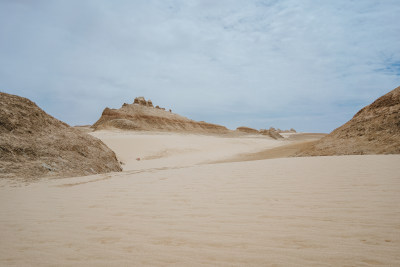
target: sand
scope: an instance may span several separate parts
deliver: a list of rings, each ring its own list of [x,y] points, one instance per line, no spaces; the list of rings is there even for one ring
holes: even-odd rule
[[[97,136],[116,151],[117,156],[125,161],[124,172],[81,177],[57,179],[45,179],[29,184],[16,184],[9,180],[0,180],[0,266],[297,266],[396,266],[400,261],[400,155],[286,158],[214,164],[204,164],[204,161],[223,159],[230,153],[248,153],[289,142],[254,138],[235,139],[171,134],[137,134],[98,132]],[[135,161],[137,156],[154,159]],[[160,157],[160,151],[168,151]]]
[[[110,131],[95,131],[90,134],[100,139],[117,154],[118,159],[123,162],[122,166],[124,171],[135,170],[144,170],[149,168],[180,167],[189,166],[228,159],[234,155],[240,155],[244,153],[254,153],[261,150],[273,148],[294,143],[288,140],[278,141],[271,138],[260,135],[250,135],[238,137],[228,137],[216,135],[202,135],[178,133],[150,132]]]

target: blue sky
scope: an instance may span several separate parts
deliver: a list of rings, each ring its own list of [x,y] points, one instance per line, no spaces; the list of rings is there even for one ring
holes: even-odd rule
[[[361,108],[387,92],[400,85],[400,24],[398,20],[400,0],[328,1],[286,0],[279,1],[173,0],[125,1],[79,0],[59,1],[0,0],[0,90],[29,98],[50,114],[72,125],[94,123],[105,107],[118,108],[125,102],[131,103],[136,96],[145,96],[156,104],[193,119],[218,123],[234,129],[238,126],[292,128],[302,131],[329,132],[347,121]]]

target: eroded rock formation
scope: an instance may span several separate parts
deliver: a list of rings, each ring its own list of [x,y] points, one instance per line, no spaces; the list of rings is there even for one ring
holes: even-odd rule
[[[379,98],[371,104],[365,107],[355,114],[353,118],[345,124],[335,130],[331,133],[314,144],[298,153],[298,156],[322,156],[327,155],[380,154],[400,154],[400,87],[398,87],[385,95]]]
[[[284,137],[278,132],[278,131],[271,127],[269,130],[265,129],[261,129],[260,132],[263,135],[269,136],[273,138],[274,139],[280,139]]]
[[[238,128],[237,126],[236,131],[250,134],[260,134],[260,132],[258,130],[251,128],[243,126],[239,127]]]
[[[223,126],[204,122],[200,122],[192,120],[174,113],[171,110],[167,111],[165,109],[158,106],[153,107],[153,103],[149,100],[148,101],[143,97],[137,97],[132,104],[125,104],[119,109],[115,109],[105,108],[99,120],[92,126],[95,130],[111,128],[115,128],[125,130],[161,131],[187,132],[200,133],[210,133],[225,134],[231,132],[230,130]]]
[[[113,151],[108,148],[102,141],[70,126],[65,123],[54,118],[42,110],[33,102],[25,98],[0,92],[0,177],[19,178],[59,177],[76,176],[110,172],[122,170]]]

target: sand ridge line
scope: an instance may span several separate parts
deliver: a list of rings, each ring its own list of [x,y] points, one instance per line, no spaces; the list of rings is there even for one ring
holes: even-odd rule
[[[178,154],[183,154],[198,151],[195,149],[167,149],[160,151],[148,156],[142,157],[141,160],[150,160],[159,159],[171,156]]]
[[[244,153],[231,157],[231,158],[215,161],[204,162],[204,164],[229,163],[232,162],[239,162],[250,161],[263,160],[281,158],[286,158],[295,156],[298,151],[305,148],[310,146],[316,142],[315,140],[313,141],[295,141],[289,144],[276,147],[263,150],[258,152],[252,153]]]
[[[106,177],[99,178],[92,180],[80,182],[74,183],[69,183],[55,186],[58,187],[69,187],[85,184],[95,182],[106,180],[111,178],[111,175],[106,175]]]
[[[117,173],[113,173],[112,175],[108,174],[104,177],[99,178],[91,180],[74,183],[68,183],[59,185],[55,185],[55,187],[71,187],[90,183],[94,182],[98,182],[110,179],[116,177],[132,175],[136,174],[147,173],[151,173],[159,171],[177,169],[181,169],[186,168],[193,167],[193,165],[189,166],[171,167],[164,167],[147,169],[143,170],[125,171]]]

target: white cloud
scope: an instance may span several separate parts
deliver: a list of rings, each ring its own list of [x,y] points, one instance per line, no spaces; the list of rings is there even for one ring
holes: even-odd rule
[[[248,125],[256,128],[281,127],[296,127],[302,130],[330,131],[352,117],[353,113],[379,96],[399,85],[400,81],[398,66],[400,59],[400,25],[396,23],[400,8],[398,1],[265,1],[152,1],[43,1],[39,2],[11,1],[0,3],[0,35],[5,41],[0,42],[0,86],[2,90],[31,98],[51,114],[71,124],[95,122],[105,106],[118,107],[124,102],[131,102],[135,96],[143,95],[152,99],[154,103],[170,107],[182,114],[231,126]]]

